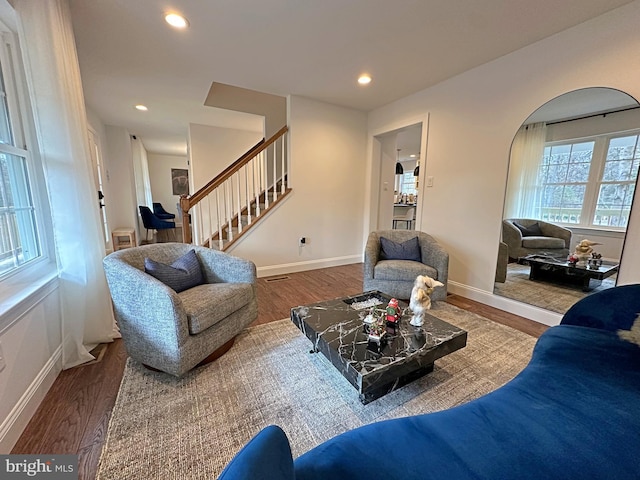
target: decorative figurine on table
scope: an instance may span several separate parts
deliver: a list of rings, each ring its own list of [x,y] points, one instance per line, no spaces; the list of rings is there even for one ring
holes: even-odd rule
[[[414,326],[422,326],[425,312],[431,308],[431,300],[430,296],[434,289],[439,286],[444,286],[444,284],[427,276],[419,275],[415,280],[411,295],[409,306],[413,314],[410,322],[409,323]]]
[[[387,308],[386,306],[386,311],[385,318],[388,323],[397,324],[400,318],[400,309],[398,305],[398,299],[392,298],[389,302]]]
[[[375,309],[375,307],[371,307],[368,313],[363,320],[364,324],[370,325],[374,323],[376,319],[374,315]]]
[[[591,240],[584,239],[577,244],[575,248],[575,254],[578,258],[577,264],[581,266],[586,266],[588,261],[592,254],[594,245],[601,245],[601,243],[595,242],[589,241]]]
[[[577,255],[574,253],[575,254],[570,254],[567,259],[568,263],[572,266],[575,266],[577,263],[579,259]]]
[[[594,269],[598,269],[602,264],[602,256],[600,253],[592,252],[591,257],[588,261],[589,267],[590,268]]]
[[[386,333],[386,329],[383,321],[381,319],[369,325],[368,334],[368,338],[373,341],[379,343],[382,339]]]

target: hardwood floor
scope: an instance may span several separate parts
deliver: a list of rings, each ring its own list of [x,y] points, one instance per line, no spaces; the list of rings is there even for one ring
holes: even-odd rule
[[[79,476],[80,480],[95,478],[99,458],[106,434],[109,419],[118,391],[126,359],[126,353],[121,339],[109,345],[101,361],[61,372],[11,453],[32,454],[79,454]],[[362,264],[349,265],[258,279],[257,283],[259,312],[255,325],[289,317],[291,307],[337,297],[355,294],[362,291]],[[548,327],[456,295],[449,295],[447,302],[537,337]]]

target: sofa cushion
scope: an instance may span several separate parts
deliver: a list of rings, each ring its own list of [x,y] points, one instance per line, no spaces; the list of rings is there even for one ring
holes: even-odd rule
[[[425,275],[437,280],[438,273],[436,269],[422,263],[408,260],[381,260],[374,267],[374,280],[399,281],[408,281],[408,279],[417,277],[419,275]]]
[[[251,283],[215,283],[199,285],[193,288],[183,291],[179,295],[187,315],[189,331],[193,335],[198,334],[232,314],[249,303],[253,296]],[[212,302],[212,297],[218,301]]]
[[[536,222],[528,226],[524,226],[516,222],[513,222],[516,227],[521,231],[523,237],[534,236],[543,236],[542,231],[539,222]]]
[[[522,241],[522,247],[526,248],[537,249],[565,249],[565,241],[561,238],[538,236],[530,236],[528,237],[524,237]]]
[[[418,262],[421,262],[421,251],[418,237],[417,236],[404,242],[400,243],[391,240],[384,237],[380,237],[380,260],[410,260]]]
[[[145,272],[162,282],[177,292],[180,292],[201,284],[205,281],[199,261],[194,249],[190,251],[175,260],[171,265],[167,265],[149,258],[144,259]]]

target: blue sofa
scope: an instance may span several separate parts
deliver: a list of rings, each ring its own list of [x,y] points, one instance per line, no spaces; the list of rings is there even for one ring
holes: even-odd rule
[[[320,480],[335,479],[492,479],[640,479],[640,347],[637,343],[640,325],[633,326],[640,313],[640,285],[628,285],[592,294],[574,305],[564,316],[561,325],[550,328],[539,338],[528,366],[514,379],[496,391],[461,406],[440,412],[379,422],[358,428],[335,437],[293,460],[286,434],[277,426],[267,427],[241,450],[222,473],[220,479]],[[635,331],[635,340],[620,337],[631,337]]]

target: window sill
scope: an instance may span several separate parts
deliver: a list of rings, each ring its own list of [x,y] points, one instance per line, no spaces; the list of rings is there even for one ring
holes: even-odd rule
[[[25,272],[10,278],[3,280],[0,295],[0,333],[4,330],[18,318],[31,308],[33,304],[43,298],[56,288],[58,275],[57,269],[55,263],[43,263]]]
[[[620,229],[612,229],[593,227],[584,227],[572,225],[562,225],[564,226],[572,231],[572,232],[582,234],[587,234],[592,233],[592,234],[605,237],[622,238],[626,235],[626,230]]]

